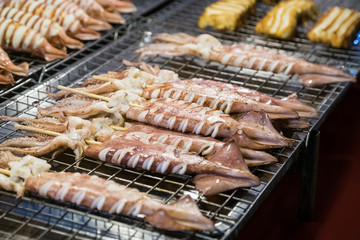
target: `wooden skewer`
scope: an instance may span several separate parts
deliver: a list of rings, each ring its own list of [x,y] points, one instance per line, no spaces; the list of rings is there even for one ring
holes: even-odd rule
[[[58,85],[58,88],[62,90],[71,92],[82,95],[92,98],[98,99],[101,100],[108,102],[110,101],[110,98],[94,94],[85,92],[80,90],[67,87],[60,85]],[[130,106],[141,108],[145,108],[141,105],[137,104],[129,103]]]
[[[96,75],[95,75],[91,78],[93,78],[97,80],[108,81],[111,82],[109,81],[114,81],[119,80],[119,79],[108,77]]]
[[[35,132],[52,136],[59,136],[63,134],[56,132],[39,128],[28,126],[21,125],[19,124],[15,124],[14,127],[21,130],[25,130]],[[103,143],[97,141],[86,139],[85,141],[87,144],[100,145]]]
[[[17,124],[16,124],[13,126],[17,129],[30,131],[34,132],[48,135],[53,136],[59,136],[63,134],[60,133],[44,129],[28,126]]]
[[[58,88],[62,90],[67,91],[78,94],[83,95],[88,97],[97,99],[102,100],[108,102],[111,100],[107,97],[102,96],[90,93],[85,92],[80,90],[67,87],[60,85],[58,85]]]
[[[4,174],[5,175],[10,176],[10,170],[0,168],[0,174]]]
[[[114,125],[112,125],[108,126],[117,131],[126,131],[128,128],[116,126]]]

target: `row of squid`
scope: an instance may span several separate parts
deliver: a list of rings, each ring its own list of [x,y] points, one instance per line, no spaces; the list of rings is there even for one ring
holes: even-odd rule
[[[145,220],[151,224],[157,227],[169,230],[195,230],[214,231],[214,225],[212,221],[202,215],[194,200],[188,195],[182,197],[178,200],[170,204],[165,204],[158,200],[153,199],[149,194],[140,192],[136,189],[127,187],[111,180],[107,180],[94,175],[90,176],[86,174],[63,172],[49,172],[51,165],[44,160],[29,155],[21,158],[6,151],[0,153],[0,168],[6,171],[0,172],[0,187],[8,191],[17,191],[20,198],[25,191],[61,201],[65,201],[114,214],[122,214],[134,216],[140,215],[145,216]]]
[[[5,0],[0,2],[0,66],[1,70],[0,75],[0,84],[10,84],[14,83],[13,74],[25,77],[28,73],[28,63],[22,63],[18,65],[13,64],[7,54],[4,50],[27,52],[34,56],[50,61],[67,57],[67,48],[74,49],[81,49],[85,45],[80,41],[87,40],[94,40],[100,38],[100,31],[108,30],[113,27],[108,23],[121,24],[125,23],[125,20],[119,13],[136,11],[136,7],[130,1],[110,0],[20,0],[9,1]]]
[[[22,126],[36,128],[25,137],[9,139],[0,144],[0,151],[5,154],[10,152],[23,155],[40,156],[51,152],[57,154],[67,149],[72,149],[79,160],[83,156],[118,165],[166,174],[189,174],[194,175],[193,181],[197,190],[204,195],[211,195],[241,187],[252,187],[260,184],[259,178],[251,173],[248,167],[274,163],[277,159],[263,150],[291,146],[293,141],[283,136],[279,130],[283,127],[292,128],[307,128],[309,123],[300,119],[317,117],[317,110],[300,102],[295,94],[283,99],[278,99],[240,86],[201,79],[180,80],[177,73],[140,63],[138,67],[126,62],[131,67],[121,72],[110,72],[92,77],[81,84],[80,88],[66,88],[58,92],[47,92],[50,98],[56,100],[53,105],[43,107],[39,105],[36,119],[1,116],[1,120],[19,122]],[[159,227],[169,229],[194,229],[211,230],[214,226],[199,213],[196,206],[189,198],[185,198],[189,209],[195,209],[193,213],[184,217],[187,213],[177,213],[181,219],[170,213],[173,205],[158,207],[151,205],[151,211],[141,204],[154,204],[148,195],[146,201],[137,199],[124,210],[130,196],[115,200],[106,194],[92,195],[94,191],[108,191],[99,188],[92,177],[67,173],[46,173],[25,181],[25,189],[41,195],[111,212],[130,214],[142,213],[147,216],[145,220]],[[92,192],[83,188],[96,188]],[[109,183],[98,182],[104,186]],[[91,196],[90,201],[87,194]],[[160,208],[161,213],[156,210]]]
[[[171,57],[176,56],[183,56],[192,55],[200,57],[207,61],[214,61],[226,65],[276,73],[289,74],[298,74],[297,80],[303,84],[310,87],[319,86],[330,83],[339,82],[355,82],[355,76],[344,72],[334,67],[330,66],[311,63],[303,59],[297,58],[275,50],[263,47],[246,44],[223,45],[218,39],[208,34],[202,34],[198,36],[192,36],[185,33],[176,33],[172,34],[162,33],[154,36],[151,43],[135,51],[140,54],[140,60],[147,56],[158,55]]]

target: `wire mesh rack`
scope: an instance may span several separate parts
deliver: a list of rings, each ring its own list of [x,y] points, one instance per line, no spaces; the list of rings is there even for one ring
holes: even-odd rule
[[[258,187],[238,189],[209,197],[200,196],[191,181],[191,176],[170,174],[165,175],[139,170],[125,168],[85,157],[75,162],[74,153],[67,151],[55,157],[49,155],[41,157],[52,165],[52,171],[78,172],[97,175],[140,190],[148,193],[155,198],[167,203],[185,194],[189,194],[195,199],[202,213],[215,222],[216,232],[170,232],[156,228],[146,223],[142,218],[110,214],[65,202],[56,201],[26,192],[24,197],[17,199],[15,194],[0,190],[0,234],[6,238],[61,239],[86,239],[93,238],[110,239],[114,238],[129,239],[223,239],[233,237],[257,209],[259,205],[298,157],[304,144],[308,131],[291,131],[284,133],[286,137],[293,139],[295,143],[293,147],[274,150],[270,152],[280,160],[275,164],[253,168],[252,172],[261,179],[261,183]],[[117,39],[110,37],[107,44],[89,56],[66,67],[46,72],[44,78],[46,83],[33,86],[0,106],[0,115],[35,117],[38,106],[48,106],[54,102],[46,96],[46,87],[55,90],[57,85],[73,86],[93,75],[110,71],[120,71],[126,69],[121,60],[137,61],[134,50],[148,42],[152,35],[161,32],[175,32],[184,31],[191,34],[203,33],[205,31],[196,27],[197,18],[210,1],[173,1],[150,18],[138,18],[129,27],[124,35],[119,35]],[[319,110],[319,118],[309,120],[311,128],[318,128],[328,113],[349,87],[348,83],[329,84],[320,88],[306,88],[296,81],[296,76],[283,75],[226,66],[214,62],[206,63],[198,57],[169,57],[154,56],[146,59],[148,63],[157,64],[162,68],[176,71],[182,79],[197,77],[238,84],[277,97],[284,97],[294,92],[298,94],[301,101]],[[255,23],[265,14],[269,7],[261,4],[257,6],[257,16],[252,16],[242,28],[235,32],[223,32],[209,31],[225,43],[242,42],[270,47],[318,63],[325,63],[329,61],[348,70],[356,71],[360,69],[358,51],[356,45],[346,52],[311,43],[304,36],[302,31],[293,41],[280,41],[259,36],[254,33]],[[24,135],[13,128],[12,124],[2,122],[0,130],[1,141]]]
[[[84,41],[84,48],[79,50],[69,50],[68,52],[69,56],[65,59],[48,62],[39,58],[31,57],[29,53],[9,52],[9,56],[16,65],[27,61],[29,65],[29,72],[28,77],[21,77],[15,76],[15,85],[0,86],[0,104],[19,94],[27,89],[40,83],[58,71],[61,71],[70,66],[74,63],[83,59],[96,52],[104,46],[116,40],[119,35],[123,35],[126,31],[127,25],[117,25],[115,24],[111,30],[103,31],[100,39],[93,41]],[[127,14],[122,14],[128,23],[130,23],[139,16],[144,16],[154,11],[162,5],[166,3],[169,0],[160,0],[148,1],[134,0],[133,3],[137,6],[137,10],[135,13]]]

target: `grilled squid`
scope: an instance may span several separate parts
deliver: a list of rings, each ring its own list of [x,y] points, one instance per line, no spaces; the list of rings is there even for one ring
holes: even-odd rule
[[[221,111],[215,110],[193,103],[188,103],[181,100],[165,99],[153,99],[142,103],[142,108],[135,106],[130,107],[126,114],[126,117],[133,120],[182,132],[189,132],[206,136],[229,138],[235,133],[241,130],[253,140],[258,143],[270,147],[281,147],[290,145],[291,141],[278,133],[273,127],[266,125],[248,123],[238,122],[231,118],[229,115],[225,114]]]
[[[48,5],[38,1],[30,0],[19,0],[15,1],[12,1],[6,5],[9,7],[16,8],[23,11],[33,14],[38,15],[44,18],[47,18],[59,23],[70,35],[78,39],[83,40],[94,40],[100,38],[100,34],[92,29],[86,28],[82,25],[75,15],[66,12],[54,6]]]
[[[136,6],[130,1],[128,0],[97,0],[97,2],[103,6],[106,9],[110,11],[114,11],[115,10],[120,13],[129,13],[136,12],[137,10]]]
[[[27,76],[29,67],[27,63],[25,62],[22,63],[18,65],[15,65],[11,60],[6,52],[0,47],[0,69],[7,71],[16,75],[23,76]]]
[[[318,114],[317,110],[305,104],[300,101],[295,93],[290,94],[289,96],[281,99],[278,99],[274,97],[269,96],[263,93],[248,88],[242,87],[238,85],[225,83],[211,80],[197,79],[191,79],[197,84],[202,85],[213,88],[227,89],[236,91],[237,94],[247,97],[259,102],[270,105],[276,105],[291,109],[297,112],[300,117],[313,118],[317,118]]]
[[[91,140],[95,134],[95,129],[90,121],[81,119],[77,117],[69,117],[65,123],[55,123],[50,120],[41,119],[11,118],[3,116],[0,119],[7,121],[16,121],[22,124],[43,129],[59,133],[59,136],[54,137],[50,136],[38,135],[31,137],[24,137],[8,139],[0,144],[0,151],[9,151],[24,155],[30,155],[39,156],[55,151],[56,154],[66,149],[71,149],[75,152],[76,159],[80,159],[82,157],[84,150],[87,146],[86,140]]]
[[[154,143],[148,139],[149,135],[144,133],[141,135],[127,134],[123,136],[111,138],[107,138],[101,145],[90,145],[86,150],[84,154],[89,157],[112,163],[118,165],[124,165],[131,168],[138,168],[150,171],[158,172],[163,174],[167,173],[184,174],[194,174],[201,175],[202,179],[199,187],[195,179],[195,184],[202,193],[209,195],[240,187],[247,187],[259,185],[259,179],[250,172],[242,159],[234,158],[223,160],[224,153],[228,156],[234,155],[241,156],[239,148],[230,147],[236,142],[232,141],[222,147],[222,150],[215,153],[206,159],[195,153],[192,153],[171,145],[163,144],[159,142]],[[218,183],[213,182],[215,175]],[[207,184],[203,181],[208,178]]]
[[[104,21],[93,18],[88,15],[84,10],[74,3],[70,1],[66,0],[36,0],[48,5],[52,5],[59,9],[60,10],[64,11],[77,17],[84,26],[94,30],[99,31],[108,30],[112,28],[111,25]]]
[[[5,70],[1,69],[0,70],[0,83],[1,85],[14,84],[15,82],[13,75],[9,72]]]
[[[112,23],[119,24],[125,24],[125,19],[119,14],[106,11],[96,0],[69,0],[71,1],[79,6],[86,11],[88,15],[95,18]]]
[[[19,23],[16,21],[8,19],[0,18],[0,43],[3,48],[16,51],[23,51],[28,52],[35,56],[43,58],[48,61],[67,57],[67,53],[53,47],[46,39],[36,32],[28,27]]]
[[[90,208],[111,213],[122,214],[136,216],[140,214],[145,215],[145,220],[151,224],[157,227],[169,230],[196,230],[213,231],[214,227],[212,222],[201,214],[194,200],[188,196],[184,196],[177,201],[171,204],[166,204],[154,199],[148,194],[139,192],[137,189],[127,187],[114,182],[97,177],[84,174],[74,173],[63,173],[47,172],[27,179],[25,189],[31,192],[37,193],[42,196],[62,201],[68,201],[78,205],[86,206]]]
[[[249,166],[257,166],[277,162],[276,158],[265,152],[250,149],[241,147],[240,150],[242,152],[237,151],[238,145],[244,144],[237,142],[238,138],[234,136],[229,140],[235,140],[238,144],[233,144],[229,145],[228,149],[225,147],[226,143],[210,137],[203,137],[198,135],[186,134],[141,124],[136,124],[124,131],[115,131],[110,138],[123,137],[127,135],[143,137],[156,144],[156,142],[182,148],[184,150],[197,153],[198,155],[203,156],[208,159],[216,153],[224,153],[223,157],[219,160],[224,163],[228,161],[232,162],[237,161],[243,161],[243,156],[245,163]],[[226,154],[223,150],[226,149],[233,153],[231,154]]]
[[[79,91],[96,94],[101,94],[106,93],[115,92],[119,90],[127,90],[137,94],[141,95],[144,88],[148,85],[170,81],[178,81],[179,79],[178,75],[174,72],[168,70],[160,69],[156,66],[153,68],[146,64],[141,64],[140,68],[131,67],[121,72],[109,72],[106,74],[102,74],[98,75],[99,77],[110,78],[113,80],[108,82],[91,78],[87,80],[82,84],[80,88],[75,88]],[[50,98],[57,100],[67,97],[71,94],[67,91],[61,91],[51,94],[49,90],[47,92]]]
[[[207,61],[213,61],[238,67],[247,68],[277,73],[294,74],[299,74],[298,81],[306,83],[304,79],[311,74],[313,80],[323,84],[327,83],[327,78],[332,77],[329,82],[334,82],[335,78],[339,81],[355,81],[355,77],[351,74],[345,73],[333,67],[311,63],[304,60],[283,54],[273,50],[257,46],[244,44],[222,45],[220,41],[211,35],[206,34],[202,34],[196,37],[184,33],[170,34],[163,33],[155,36],[152,40],[160,42],[151,44],[137,50],[136,52],[141,54],[140,57],[141,60],[144,56],[153,55],[174,56],[195,55],[203,58]]]
[[[79,49],[83,48],[83,44],[79,41],[68,36],[65,31],[58,23],[46,18],[42,18],[42,17],[25,12],[15,8],[6,7],[0,10],[0,17],[15,20],[22,24],[27,26],[40,34],[44,37],[54,46],[60,49],[64,47]]]
[[[197,103],[210,108],[213,109],[221,110],[226,113],[241,113],[251,111],[258,111],[263,110],[267,112],[270,118],[274,119],[293,118],[299,118],[298,114],[294,111],[290,109],[274,105],[264,104],[241,95],[237,94],[237,92],[230,89],[210,88],[201,84],[199,84],[191,79],[189,80],[165,83],[155,85],[150,88],[147,88],[143,90],[142,96],[147,99],[166,98],[171,98],[177,100],[183,100],[192,103]]]
[[[6,164],[0,164],[1,167],[10,170],[10,177],[0,173],[0,187],[8,191],[13,191],[17,192],[18,196],[22,196],[25,188],[25,184],[26,180],[32,176],[36,176],[41,173],[49,171],[51,165],[44,160],[31,156],[18,157],[6,151],[0,151],[1,162],[6,162]]]

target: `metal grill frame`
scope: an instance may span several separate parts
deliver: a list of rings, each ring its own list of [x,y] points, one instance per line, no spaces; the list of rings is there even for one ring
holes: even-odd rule
[[[68,151],[55,158],[48,156],[41,157],[51,163],[53,171],[77,171],[100,176],[149,193],[154,197],[168,203],[186,193],[195,198],[203,214],[216,222],[217,231],[213,233],[199,232],[170,232],[158,229],[144,222],[142,218],[110,214],[67,203],[40,197],[35,194],[27,193],[24,198],[16,199],[15,194],[0,190],[0,235],[10,238],[30,237],[36,239],[45,238],[54,239],[65,238],[86,239],[91,238],[156,239],[222,239],[234,237],[237,232],[246,222],[291,166],[298,158],[309,130],[318,128],[332,109],[350,87],[349,83],[332,84],[319,88],[306,88],[296,81],[296,76],[287,76],[231,67],[211,62],[207,63],[196,57],[178,57],[170,58],[156,56],[145,59],[150,63],[157,64],[162,68],[176,71],[183,78],[200,77],[239,84],[278,97],[283,97],[294,91],[298,93],[300,100],[318,109],[319,119],[310,119],[311,128],[307,131],[299,131],[285,132],[286,136],[296,141],[294,147],[272,150],[271,153],[279,158],[279,163],[252,169],[253,173],[261,179],[260,187],[238,189],[207,198],[198,195],[189,176],[166,175],[125,168],[83,157],[80,161],[74,161],[74,154]],[[46,84],[37,85],[8,101],[0,106],[0,115],[34,117],[37,109],[33,104],[40,101],[42,107],[52,103],[47,97],[45,89],[48,85],[53,91],[58,84],[72,86],[92,75],[112,70],[118,71],[126,68],[120,63],[123,58],[134,62],[136,58],[133,51],[149,39],[150,33],[185,31],[194,34],[201,33],[205,30],[194,28],[193,18],[185,18],[180,26],[178,18],[186,11],[190,17],[193,11],[199,11],[199,4],[206,6],[206,1],[201,3],[186,0],[175,1],[149,18],[139,18],[130,25],[127,33],[90,56],[69,66],[65,70],[59,69],[44,77]],[[245,26],[234,33],[224,33],[210,32],[226,43],[245,42],[286,50],[290,54],[302,57],[310,61],[323,63],[331,57],[335,59],[335,63],[355,70],[360,68],[351,58],[358,59],[356,47],[350,50],[345,57],[338,50],[314,44],[300,37],[292,42],[284,42],[256,35],[253,31],[254,23],[264,12],[258,11],[258,15],[250,18]],[[23,133],[15,130],[10,123],[0,123],[0,141],[22,135]],[[299,53],[295,50],[303,45],[308,46]],[[191,9],[187,8],[191,3]]]

